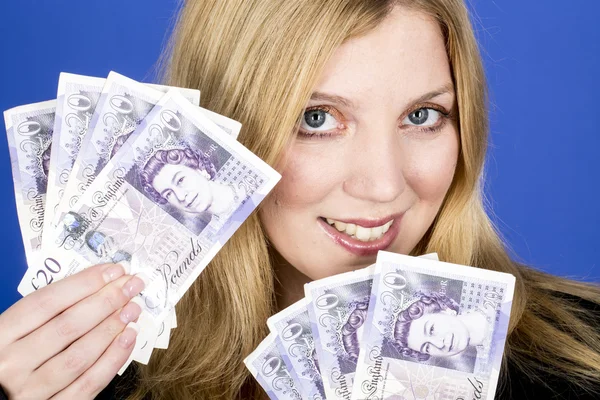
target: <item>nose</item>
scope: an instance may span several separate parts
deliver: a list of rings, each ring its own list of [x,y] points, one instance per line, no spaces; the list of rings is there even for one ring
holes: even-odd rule
[[[444,349],[445,345],[445,342],[443,337],[435,336],[433,336],[428,339],[428,340],[430,344],[441,350]]]
[[[179,203],[184,203],[186,199],[188,191],[180,187],[175,186],[173,189],[173,192],[176,198]]]
[[[447,332],[447,333],[444,337],[443,344],[444,342],[444,347],[449,350],[452,344],[453,340],[453,336],[452,332]]]
[[[351,153],[347,158],[350,168],[348,168],[349,173],[343,184],[344,191],[354,197],[376,203],[386,203],[395,200],[405,189],[406,184],[403,173],[403,158],[402,139],[395,124],[389,122],[385,123],[371,124],[367,127],[357,129]]]

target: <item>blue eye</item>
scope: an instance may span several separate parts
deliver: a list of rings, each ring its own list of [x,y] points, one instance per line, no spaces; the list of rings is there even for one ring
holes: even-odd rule
[[[178,185],[180,185],[184,180],[184,176],[182,176],[182,177],[178,179],[177,184]]]
[[[323,106],[320,108],[307,109],[304,113],[300,126],[300,132],[310,135],[316,133],[320,133],[334,130],[338,128],[340,123],[333,114],[335,114],[330,107]]]
[[[434,331],[434,326],[433,324],[430,326],[429,333],[430,336],[433,335]]]
[[[432,108],[421,108],[412,112],[404,119],[403,124],[415,126],[431,126],[436,124],[440,118],[442,114],[441,112]]]

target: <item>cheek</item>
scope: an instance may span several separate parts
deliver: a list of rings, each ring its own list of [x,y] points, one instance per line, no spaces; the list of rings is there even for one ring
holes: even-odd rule
[[[451,134],[445,134],[445,136],[424,145],[407,146],[408,154],[407,158],[408,162],[406,166],[404,175],[407,182],[420,200],[429,202],[439,205],[442,201],[452,181],[456,167],[458,155],[458,138],[455,131]]]
[[[305,151],[301,149],[293,148],[288,154],[286,167],[282,173],[282,178],[273,191],[272,200],[280,211],[288,210],[299,211],[318,211],[311,209],[311,206],[320,204],[334,189],[338,183],[336,165],[328,158],[326,153],[320,152]]]
[[[314,268],[321,264],[313,256],[322,254],[319,228],[317,218],[323,215],[323,206],[327,201],[330,193],[336,189],[339,180],[334,173],[327,173],[334,167],[331,159],[321,152],[317,153],[313,150],[301,149],[294,151],[290,151],[287,157],[287,162],[280,181],[263,203],[259,215],[261,222],[270,241],[279,254],[289,263],[304,274],[314,279],[320,278],[325,272]],[[314,251],[306,253],[303,249],[313,249]]]
[[[185,186],[185,190],[197,193],[205,198],[208,191],[208,181],[198,172],[195,171],[189,174],[190,180],[189,178]]]

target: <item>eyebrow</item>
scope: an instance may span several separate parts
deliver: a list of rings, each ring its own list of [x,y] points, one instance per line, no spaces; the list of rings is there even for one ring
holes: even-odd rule
[[[410,104],[414,104],[424,102],[445,94],[454,94],[454,86],[452,83],[448,83],[443,86],[435,90],[429,92],[417,98],[410,102]]]
[[[411,105],[427,101],[437,97],[445,94],[454,93],[454,84],[450,82],[432,91],[426,93],[419,97],[413,99],[407,104]],[[317,91],[312,93],[310,100],[323,101],[327,101],[343,105],[349,108],[356,108],[352,101],[341,96]]]
[[[349,108],[353,108],[355,107],[353,102],[341,96],[326,93],[322,92],[314,92],[311,96],[310,100],[325,101],[329,101],[329,102],[341,104]]]

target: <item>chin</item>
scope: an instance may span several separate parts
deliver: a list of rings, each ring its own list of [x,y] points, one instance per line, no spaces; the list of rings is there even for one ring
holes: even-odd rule
[[[315,271],[311,271],[313,274],[308,275],[311,279],[315,280],[324,278],[352,271],[361,269],[369,266],[375,263],[375,257],[372,257],[372,260],[364,261],[366,260],[353,260],[352,262],[338,263],[330,263],[327,268]]]

